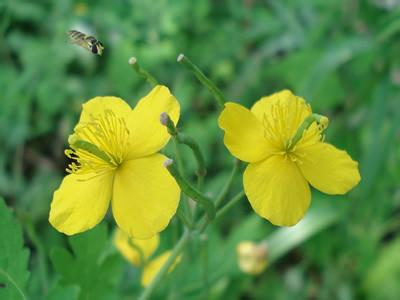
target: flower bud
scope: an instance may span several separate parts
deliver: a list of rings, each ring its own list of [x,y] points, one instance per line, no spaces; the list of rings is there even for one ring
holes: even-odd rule
[[[133,65],[137,63],[137,61],[136,57],[131,57],[130,59],[129,57],[128,63],[131,65]]]
[[[327,128],[329,123],[329,119],[325,116],[322,116],[319,120],[319,124],[321,125],[323,129],[326,129]]]
[[[160,114],[160,122],[163,126],[167,126],[169,118],[168,114],[165,112],[164,112]]]
[[[253,242],[249,241],[243,241],[238,244],[236,249],[237,251],[239,268],[240,268],[242,272],[252,275],[256,275],[261,273],[266,269],[268,262],[267,258],[268,254],[267,245],[264,243],[257,244]]]

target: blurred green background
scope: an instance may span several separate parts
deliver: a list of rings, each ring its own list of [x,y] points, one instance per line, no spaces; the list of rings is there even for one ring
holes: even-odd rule
[[[216,123],[218,111],[212,97],[175,58],[183,52],[204,71],[230,99],[249,107],[262,96],[287,88],[309,100],[314,111],[329,116],[328,141],[349,152],[360,164],[362,182],[347,196],[327,197],[314,191],[312,206],[303,229],[292,231],[275,228],[252,212],[246,199],[208,229],[205,241],[190,246],[184,260],[157,291],[153,299],[400,299],[400,67],[400,0],[312,0],[304,1],[208,0],[186,1],[158,0],[38,1],[0,0],[0,194],[16,215],[15,227],[22,226],[25,247],[30,250],[30,256],[21,260],[21,270],[28,268],[31,276],[20,281],[28,299],[134,299],[140,292],[138,270],[124,262],[110,243],[110,233],[114,225],[111,217],[103,225],[70,241],[51,227],[47,220],[52,194],[62,179],[67,161],[63,154],[68,136],[79,116],[82,103],[97,95],[116,95],[133,104],[151,89],[129,66],[128,60],[132,55],[161,82],[169,86],[181,103],[182,113],[180,129],[198,139],[206,158],[208,173],[204,191],[213,196],[220,190],[232,167],[232,159],[222,143],[222,134]],[[235,260],[235,244],[244,239],[259,241],[267,238],[271,243],[271,266],[262,274],[254,277],[240,273]],[[94,34],[105,46],[104,55],[100,57],[69,43],[66,34],[71,28]],[[176,240],[180,222],[175,219],[162,236],[162,249],[170,249]],[[6,224],[1,223],[0,263],[7,253]],[[190,153],[183,148],[187,174],[194,174],[196,164]],[[241,189],[241,176],[237,176],[232,196]],[[204,289],[204,267],[208,269],[208,289]],[[208,259],[203,254],[202,247],[208,248]],[[65,249],[72,249],[76,257],[71,257]],[[170,145],[166,153],[174,153]]]

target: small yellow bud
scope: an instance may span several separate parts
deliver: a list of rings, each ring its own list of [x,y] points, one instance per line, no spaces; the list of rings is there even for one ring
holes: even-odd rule
[[[325,116],[322,116],[319,121],[319,124],[325,129],[327,128],[329,123],[329,119]]]
[[[264,243],[257,244],[253,242],[249,241],[241,241],[237,246],[237,251],[239,268],[245,273],[252,275],[256,275],[262,273],[266,269],[268,262],[267,258],[268,254],[267,245]]]

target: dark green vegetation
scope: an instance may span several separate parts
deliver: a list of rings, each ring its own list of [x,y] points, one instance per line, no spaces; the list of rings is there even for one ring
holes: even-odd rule
[[[0,194],[14,211],[14,220],[0,200],[0,299],[22,299],[21,295],[3,274],[8,273],[28,299],[129,299],[140,293],[138,271],[123,261],[109,241],[114,223],[111,217],[107,217],[108,231],[104,225],[69,240],[52,228],[47,220],[52,194],[64,174],[66,159],[63,154],[67,139],[79,115],[82,103],[97,95],[117,95],[133,104],[151,88],[127,63],[132,55],[160,82],[168,85],[180,101],[183,110],[179,128],[198,140],[205,155],[208,173],[203,190],[214,195],[220,190],[232,167],[232,160],[222,143],[222,134],[216,123],[218,108],[212,97],[175,59],[180,52],[185,53],[218,85],[228,98],[249,106],[263,96],[287,87],[311,102],[314,111],[331,117],[326,140],[350,153],[360,164],[362,180],[359,186],[346,197],[327,197],[314,191],[312,207],[304,230],[292,235],[271,225],[254,214],[245,199],[207,229],[207,241],[191,243],[182,262],[157,291],[156,299],[397,299],[400,292],[400,105],[400,8],[384,8],[382,0],[358,1],[349,0],[269,1],[246,0],[218,1],[145,1],[37,1],[2,0],[0,6]],[[241,274],[235,262],[235,245],[243,239],[263,240],[269,238],[271,250],[271,266],[257,278]],[[65,31],[82,28],[84,24],[105,46],[103,57],[99,57],[68,43]],[[175,219],[161,236],[163,249],[170,249],[178,238],[179,220]],[[183,147],[187,175],[194,179],[196,164],[191,153]],[[27,250],[22,250],[21,227],[26,247],[30,252],[28,268],[26,262]],[[236,186],[230,196],[241,190],[241,177],[237,176]],[[165,152],[172,154],[174,149],[171,144]],[[205,265],[208,270],[208,279],[204,275]],[[31,275],[27,281],[27,267]]]

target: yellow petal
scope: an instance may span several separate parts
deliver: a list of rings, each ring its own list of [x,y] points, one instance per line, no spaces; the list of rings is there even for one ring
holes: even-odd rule
[[[141,281],[142,286],[147,287],[151,282],[168,259],[171,253],[171,251],[166,251],[160,255],[149,262],[145,267],[142,274]],[[172,272],[175,267],[179,262],[182,256],[178,256],[175,260],[175,261],[171,266],[168,271],[168,272]]]
[[[327,194],[343,194],[349,191],[359,183],[360,179],[360,175],[357,162],[352,160],[350,156],[345,151],[340,150],[329,144],[325,143],[316,143],[316,144],[296,150],[301,153],[298,165],[305,177],[313,187]]]
[[[266,137],[270,142],[272,144],[281,149],[285,147],[286,143],[294,136],[297,130],[305,118],[312,113],[310,106],[306,104],[305,100],[293,94],[288,90],[284,90],[270,96],[264,97],[255,103],[251,109],[251,111],[264,126],[266,129]]]
[[[129,117],[127,125],[130,132],[130,148],[128,158],[137,158],[152,154],[157,152],[166,145],[170,137],[165,126],[160,123],[160,114],[166,112],[174,122],[176,125],[179,119],[180,107],[176,98],[172,95],[167,87],[160,85],[158,85],[146,96],[140,100]]]
[[[91,229],[101,221],[106,213],[108,208],[112,189],[112,182],[113,172],[108,172],[100,175],[93,174],[81,175],[72,174],[65,177],[59,188],[54,194],[49,217],[49,222],[59,231],[69,235],[76,234]]]
[[[120,229],[117,229],[114,236],[114,243],[117,248],[126,259],[134,265],[138,267],[144,264],[142,260],[147,261],[157,248],[159,244],[159,235],[155,235],[149,239],[134,239],[130,238],[127,234]]]
[[[91,122],[93,117],[97,117],[104,114],[104,111],[109,110],[114,111],[115,115],[121,118],[125,118],[130,114],[132,110],[130,106],[122,99],[117,97],[109,96],[100,96],[91,99],[82,105],[82,111],[78,125],[81,123]]]
[[[259,100],[252,106],[251,111],[256,117],[260,122],[263,122],[264,116],[266,114],[270,115],[274,104],[280,102],[281,104],[295,107],[297,104],[301,110],[302,115],[305,117],[312,113],[310,106],[306,104],[305,100],[302,98],[293,94],[290,90],[283,90],[272,95],[263,97]]]
[[[232,155],[243,161],[250,162],[254,162],[262,160],[271,154],[272,149],[266,140],[264,136],[263,126],[248,109],[238,104],[232,102],[228,102],[218,119],[219,127],[225,131],[224,139],[224,143]]]
[[[290,159],[280,155],[275,155],[261,162],[249,164],[244,173],[244,189],[251,205],[257,214],[274,224],[280,226],[290,226],[296,224],[303,217],[309,206],[311,198],[309,186],[307,182],[296,165]]]
[[[113,214],[119,227],[131,236],[136,238],[145,239],[153,236],[165,228],[175,213],[179,203],[180,190],[175,180],[163,165],[166,157],[160,154],[155,154],[147,157],[130,160],[123,163],[119,168],[115,176],[112,203]]]

